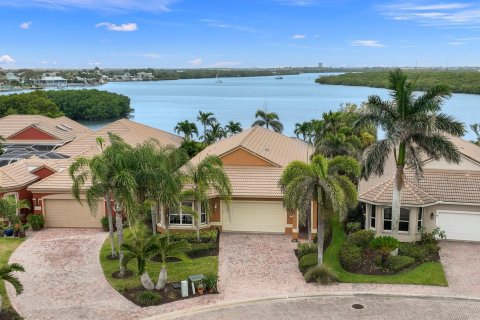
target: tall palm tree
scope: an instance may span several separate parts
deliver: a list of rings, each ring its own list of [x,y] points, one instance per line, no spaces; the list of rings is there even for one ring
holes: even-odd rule
[[[175,258],[179,259],[183,261],[190,262],[189,257],[184,252],[191,249],[191,245],[185,241],[170,243],[167,236],[160,236],[157,241],[157,252],[160,256],[162,261],[162,265],[157,284],[155,285],[155,289],[160,290],[165,288],[168,278],[166,266],[166,260],[169,258]]]
[[[209,195],[213,190],[220,197],[228,202],[231,197],[231,187],[229,179],[223,168],[223,164],[220,158],[216,156],[209,155],[197,164],[187,166],[185,174],[185,182],[186,189],[183,193],[183,198],[188,199],[192,199],[195,201],[196,207],[195,211],[197,216],[195,220],[196,224],[197,241],[200,242],[200,231],[201,209],[203,204],[206,213],[208,216],[211,212],[211,208],[209,200]]]
[[[252,124],[252,126],[259,126],[263,127],[264,125],[267,129],[271,129],[270,128],[274,131],[280,133],[282,133],[283,129],[283,124],[279,121],[279,117],[277,113],[273,112],[268,113],[268,112],[262,110],[258,110],[255,115],[255,117],[259,119]]]
[[[295,124],[294,134],[295,134],[297,138],[301,138],[299,137],[302,136],[302,140],[306,141],[311,142],[311,138],[313,129],[312,124],[311,122],[306,121],[304,122]]]
[[[208,128],[206,127],[212,123],[217,122],[216,118],[214,117],[214,113],[210,112],[203,112],[200,110],[198,115],[197,116],[197,121],[198,121],[202,124],[203,128],[203,134],[205,139],[205,133],[207,129]]]
[[[0,199],[0,217],[5,218],[8,222],[8,226],[11,227],[16,224],[20,223],[20,219],[18,215],[19,210],[26,209],[30,208],[30,204],[29,201],[24,199],[18,200],[13,196],[8,196]]]
[[[330,160],[320,155],[315,155],[310,164],[300,161],[294,161],[287,165],[282,174],[279,184],[284,193],[283,204],[288,209],[300,210],[300,219],[305,219],[305,213],[310,206],[312,201],[316,201],[317,205],[318,265],[321,265],[323,260],[323,252],[325,221],[325,208],[330,208],[335,212],[342,216],[351,208],[355,206],[357,202],[357,190],[355,185],[351,179],[354,179],[360,175],[360,167],[357,161],[353,157],[338,156]]]
[[[22,293],[24,289],[22,284],[18,278],[12,273],[17,272],[25,272],[24,268],[22,265],[15,263],[11,264],[8,264],[1,267],[0,268],[0,280],[3,281],[9,282],[14,288],[17,295],[21,294]],[[0,295],[0,313],[2,309],[2,298]]]
[[[480,145],[480,123],[473,123],[475,124],[470,125],[470,127],[475,134],[476,136],[476,140],[473,140],[472,142],[478,145]]]
[[[213,144],[213,143],[226,137],[227,133],[220,123],[216,122],[212,122],[211,124],[210,122],[210,128],[205,131],[204,138],[205,144],[208,145]]]
[[[225,131],[231,136],[232,135],[234,135],[243,131],[242,127],[240,122],[229,121],[225,127]]]
[[[192,123],[187,120],[178,123],[174,129],[177,134],[183,133],[184,137],[186,141],[190,141],[194,134],[198,137],[198,129],[195,123]]]
[[[412,167],[418,177],[422,176],[422,154],[437,159],[444,158],[447,162],[459,163],[461,158],[458,151],[452,142],[448,140],[445,134],[460,136],[465,132],[463,123],[457,121],[452,117],[440,112],[443,102],[451,96],[449,89],[442,85],[433,86],[418,97],[414,94],[414,85],[400,69],[389,72],[389,87],[392,101],[385,101],[377,96],[370,96],[367,104],[360,114],[356,125],[360,127],[370,125],[381,128],[385,133],[385,138],[377,141],[367,149],[364,156],[363,173],[366,178],[372,175],[382,175],[388,158],[393,155],[396,166],[396,171],[392,199],[392,233],[394,237],[398,235],[402,188],[404,184],[404,170],[407,165]]]

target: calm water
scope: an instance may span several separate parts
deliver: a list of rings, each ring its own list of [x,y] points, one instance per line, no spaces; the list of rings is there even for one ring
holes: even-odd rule
[[[285,134],[293,135],[295,123],[320,117],[323,112],[338,109],[340,104],[349,102],[359,104],[367,99],[369,95],[375,94],[387,99],[389,93],[383,89],[326,85],[318,85],[314,81],[318,74],[304,74],[296,76],[284,76],[284,80],[278,80],[273,77],[223,78],[223,84],[216,84],[214,79],[202,79],[146,82],[113,82],[96,88],[126,95],[130,97],[132,106],[135,110],[132,120],[172,132],[177,122],[184,120],[195,121],[198,110],[213,112],[220,122],[225,123],[230,120],[239,121],[244,128],[249,127],[254,120],[256,110],[263,109],[266,104],[268,111],[274,111],[278,113],[285,128]],[[444,106],[443,111],[454,116],[468,125],[474,122],[480,122],[480,95],[455,94]],[[99,128],[107,122],[101,123],[86,123],[93,128]],[[466,137],[473,138],[473,134],[469,131]]]

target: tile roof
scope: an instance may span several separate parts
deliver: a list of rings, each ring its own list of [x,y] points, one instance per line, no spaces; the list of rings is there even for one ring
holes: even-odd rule
[[[97,144],[96,139],[100,137],[104,138],[106,146],[108,144],[108,132],[112,132],[122,138],[127,143],[134,146],[152,138],[157,140],[162,145],[172,145],[178,147],[183,140],[183,138],[167,132],[151,127],[126,119],[120,119],[106,126],[79,139],[57,149],[57,152],[71,157],[80,155],[85,156],[92,156],[101,152],[101,151]]]
[[[265,167],[227,166],[224,168],[230,180],[232,187],[232,196],[238,198],[282,198],[283,194],[278,185],[283,169],[276,167]]]
[[[293,160],[301,160],[307,162],[314,151],[311,145],[299,139],[289,137],[261,127],[256,126],[232,136],[221,140],[209,146],[192,159],[192,163],[198,163],[208,155],[214,155],[221,156],[230,152],[240,147],[245,149],[279,167],[285,166]]]
[[[0,190],[5,191],[12,190],[16,190],[36,181],[40,178],[33,173],[37,168],[46,167],[54,171],[60,171],[66,169],[68,166],[68,160],[54,160],[40,159],[36,157],[21,160],[0,168]]]
[[[30,141],[26,140],[21,140],[22,144],[53,143],[63,144],[73,140],[81,138],[92,132],[89,128],[77,122],[66,117],[52,118],[40,115],[11,115],[0,118],[0,135],[6,139],[5,144],[14,143],[18,143],[18,140],[10,140],[9,137],[30,127],[35,127],[57,138],[59,140],[44,140],[46,141],[34,140]]]
[[[59,192],[61,193],[70,192],[72,187],[72,181],[67,170],[63,170],[56,173],[29,186],[28,190],[32,192]],[[83,189],[87,189],[91,184],[87,180]]]

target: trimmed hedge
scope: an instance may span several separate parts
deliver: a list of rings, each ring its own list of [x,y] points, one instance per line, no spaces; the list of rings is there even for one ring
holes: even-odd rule
[[[426,259],[428,255],[428,253],[425,247],[423,246],[418,245],[414,243],[400,243],[398,249],[398,254],[402,256],[407,256],[412,258],[420,262],[424,262]]]
[[[299,268],[302,274],[303,274],[311,268],[317,265],[318,260],[317,257],[317,253],[311,253],[302,257],[299,262]]]
[[[195,258],[207,256],[211,254],[212,253],[217,253],[217,245],[218,244],[209,242],[210,243],[194,243],[191,248],[191,249],[185,252],[190,258]]]
[[[197,241],[196,232],[170,232],[169,234],[169,238],[171,242],[179,242],[183,240],[189,243],[198,243]],[[200,234],[200,242],[203,243],[215,243],[217,242],[218,232],[217,230],[209,230],[207,231],[201,231]]]
[[[299,243],[297,247],[298,248],[298,252],[297,255],[299,259],[308,254],[313,253],[317,254],[318,245],[315,243]]]
[[[361,230],[351,234],[347,236],[347,242],[348,242],[356,246],[363,248],[367,248],[375,237],[375,231],[371,230]]]
[[[398,255],[396,256],[389,256],[388,261],[388,266],[390,270],[394,271],[398,271],[402,270],[411,265],[415,262],[415,259],[411,257],[407,256]]]
[[[362,249],[352,243],[346,242],[341,246],[340,253],[340,260],[342,267],[348,271],[356,271],[359,267],[362,261]]]

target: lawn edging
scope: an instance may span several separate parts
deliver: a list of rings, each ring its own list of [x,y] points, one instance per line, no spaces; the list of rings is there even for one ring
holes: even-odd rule
[[[338,282],[351,283],[405,284],[419,285],[440,286],[446,287],[448,284],[441,262],[425,262],[410,270],[391,275],[368,275],[352,273],[345,270],[341,265],[339,257],[340,248],[346,237],[341,223],[338,218],[332,218],[331,224],[332,236],[332,241],[330,245],[324,253],[324,263],[334,271],[338,277]]]

